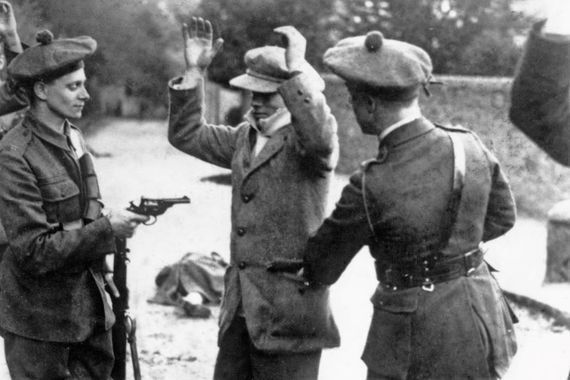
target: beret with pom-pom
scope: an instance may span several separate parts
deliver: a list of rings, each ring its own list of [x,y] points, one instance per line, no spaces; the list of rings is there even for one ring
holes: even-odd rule
[[[13,59],[10,63],[7,70],[10,79],[16,82],[24,82],[37,79],[54,78],[64,75],[78,68],[83,59],[93,54],[97,47],[97,43],[93,38],[86,36],[80,36],[75,38],[55,39],[52,33],[48,30],[42,30],[37,33],[36,38],[37,44],[30,47]]]
[[[371,31],[364,35],[342,39],[334,46],[326,51],[323,58],[325,65],[333,72],[349,83],[378,89],[387,88],[397,89],[402,88],[410,88],[428,83],[431,77],[432,65],[429,55],[420,47],[401,41],[385,38],[380,31]]]
[[[42,45],[47,45],[52,43],[54,38],[53,34],[48,30],[43,30],[36,33],[36,41]]]

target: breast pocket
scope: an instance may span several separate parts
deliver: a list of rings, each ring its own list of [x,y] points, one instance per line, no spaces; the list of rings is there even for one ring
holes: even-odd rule
[[[77,185],[69,178],[62,178],[62,179],[47,181],[39,186],[43,200],[43,207],[46,213],[47,217],[49,223],[65,223],[74,221],[80,219],[82,215],[81,212],[80,191]]]

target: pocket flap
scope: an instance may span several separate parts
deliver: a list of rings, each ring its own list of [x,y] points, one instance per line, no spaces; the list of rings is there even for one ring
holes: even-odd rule
[[[379,285],[371,299],[371,301],[375,308],[395,313],[411,313],[416,311],[418,306],[418,297],[419,287],[393,291],[384,289],[382,285]]]
[[[42,185],[40,187],[43,199],[49,202],[56,202],[60,201],[79,195],[80,191],[78,187],[72,180],[67,178],[55,183],[51,183]]]

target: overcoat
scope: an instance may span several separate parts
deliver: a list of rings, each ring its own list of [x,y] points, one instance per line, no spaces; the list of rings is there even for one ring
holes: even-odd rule
[[[0,266],[0,328],[22,337],[53,342],[77,342],[85,340],[97,325],[109,329],[115,319],[106,299],[102,273],[104,256],[115,251],[114,236],[108,219],[100,215],[99,199],[97,179],[87,154],[77,161],[64,134],[58,133],[43,124],[28,112],[22,122],[11,130],[0,142],[0,219],[6,231],[8,246]],[[81,137],[79,130],[67,123],[66,128],[72,129]],[[71,223],[84,226],[79,228],[67,228]]]
[[[512,85],[511,96],[510,119],[525,134],[554,159],[563,165],[570,166],[570,41],[563,39],[558,40],[545,37],[539,33],[545,22],[535,24],[529,36]]]
[[[464,146],[465,158],[464,184],[455,222],[446,246],[441,253],[446,257],[454,257],[478,248],[480,243],[501,236],[514,225],[515,211],[513,197],[498,162],[473,133],[460,129],[445,131],[422,117],[395,130],[382,140],[379,157],[373,164],[367,164],[352,176],[333,212],[310,240],[306,254],[307,274],[312,282],[330,284],[335,282],[357,252],[366,244],[377,263],[397,263],[425,255],[435,250],[441,250],[442,224],[451,194],[454,169],[454,151],[448,133],[456,134]],[[374,311],[366,346],[362,357],[369,369],[377,374],[396,379],[425,379],[491,378],[504,373],[516,348],[511,316],[497,284],[484,263],[469,275],[435,284],[432,289],[419,286],[408,288],[388,288],[380,283],[371,299]]]
[[[225,275],[225,292],[221,308],[219,341],[231,323],[241,303],[250,337],[258,349],[276,352],[306,352],[339,345],[339,335],[329,307],[329,292],[326,286],[304,289],[300,278],[287,273],[269,271],[268,267],[277,260],[301,260],[304,246],[310,234],[315,231],[323,220],[329,184],[338,151],[336,122],[325,102],[323,94],[308,84],[304,74],[300,74],[282,84],[279,91],[292,115],[292,123],[280,129],[268,141],[258,155],[252,158],[252,127],[247,121],[235,127],[207,124],[203,117],[202,100],[203,94],[202,85],[190,90],[170,90],[170,102],[169,141],[180,150],[202,160],[232,170],[232,196],[230,254],[230,264]]]

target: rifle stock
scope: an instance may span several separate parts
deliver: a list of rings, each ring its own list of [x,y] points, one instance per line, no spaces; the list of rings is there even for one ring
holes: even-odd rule
[[[114,256],[113,273],[113,279],[119,292],[119,298],[113,298],[113,311],[115,315],[116,321],[112,329],[113,350],[115,356],[115,360],[111,375],[113,380],[126,380],[126,349],[128,343],[130,347],[131,359],[133,367],[133,372],[135,380],[141,380],[140,365],[138,355],[136,337],[136,319],[129,314],[129,290],[127,284],[127,264],[129,260],[128,256],[129,250],[127,246],[127,240],[124,238],[116,238],[116,252]],[[185,196],[180,198],[167,198],[157,199],[141,198],[140,205],[135,205],[132,201],[127,209],[130,211],[156,218],[164,213],[166,209],[176,204],[190,203],[190,199]]]
[[[136,339],[135,332],[136,323],[129,313],[129,290],[127,284],[127,275],[128,249],[126,243],[126,239],[120,238],[116,239],[117,252],[114,257],[114,273],[113,278],[119,292],[119,297],[113,299],[113,310],[116,320],[112,330],[113,342],[113,349],[115,357],[115,361],[111,376],[115,380],[126,380],[126,347],[128,342],[135,342],[131,347],[131,354],[133,365],[135,379],[138,380],[141,378],[138,360],[138,352],[136,352]]]

